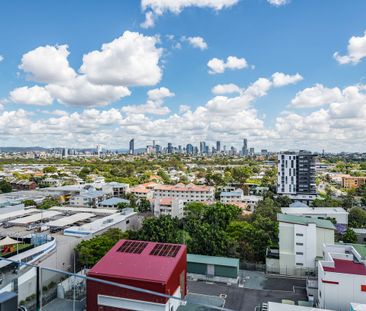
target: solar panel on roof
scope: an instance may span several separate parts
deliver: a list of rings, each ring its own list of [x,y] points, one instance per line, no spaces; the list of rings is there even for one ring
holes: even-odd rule
[[[131,241],[125,241],[117,251],[120,252],[137,254],[141,254],[148,244],[147,242]]]
[[[168,257],[175,257],[179,251],[181,246],[177,245],[172,245],[159,243],[157,244],[156,244],[150,253],[150,255]]]

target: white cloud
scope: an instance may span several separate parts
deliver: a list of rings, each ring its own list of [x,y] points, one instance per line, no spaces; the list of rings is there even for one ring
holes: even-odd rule
[[[243,69],[248,67],[248,65],[247,61],[243,58],[238,58],[234,56],[231,56],[227,57],[226,61],[221,59],[215,58],[211,59],[207,64],[209,68],[209,73],[212,74],[224,73],[226,69],[236,70]]]
[[[145,29],[149,28],[154,27],[155,23],[154,19],[153,12],[149,11],[151,12],[146,12],[145,15],[145,20],[144,22],[140,24],[140,28],[141,27]]]
[[[51,105],[53,101],[53,99],[49,92],[43,87],[35,86],[31,87],[20,87],[15,89],[10,92],[10,100],[15,103],[35,105]]]
[[[178,14],[184,9],[190,7],[210,8],[218,11],[232,6],[239,2],[236,0],[173,0],[175,1],[169,0],[141,0],[141,6],[143,11],[150,10],[154,12],[155,14],[160,15],[168,11],[173,13]]]
[[[218,95],[236,93],[240,93],[241,91],[240,87],[235,84],[231,83],[229,84],[219,84],[213,87],[211,91],[212,91],[213,94]]]
[[[0,56],[0,61],[1,63],[4,59],[4,58],[1,54]]]
[[[338,63],[343,64],[350,64],[348,63],[356,64],[360,62],[365,56],[366,58],[366,31],[365,31],[363,36],[358,37],[356,36],[352,36],[349,40],[347,48],[347,54],[342,56],[337,52],[335,52],[333,56],[337,61]]]
[[[69,65],[67,58],[69,54],[68,47],[67,45],[53,46],[48,45],[39,47],[23,55],[19,68],[25,72],[30,74],[29,79],[37,82],[50,83],[55,83],[64,82],[75,77],[76,73]]]
[[[20,103],[43,104],[48,104],[53,101],[45,97],[47,95],[61,103],[86,107],[107,105],[131,94],[127,86],[146,86],[153,85],[159,82],[162,75],[162,71],[159,65],[162,49],[157,47],[158,38],[146,36],[135,32],[126,31],[122,36],[109,43],[103,44],[100,51],[93,51],[85,55],[80,70],[81,74],[77,74],[75,70],[70,67],[68,60],[69,53],[67,45],[51,46],[41,46],[23,55],[19,68],[29,74],[29,79],[47,84],[43,86],[35,86],[31,88],[22,88],[12,91],[10,95],[14,100]],[[21,94],[22,98],[18,99]]]
[[[295,98],[293,98],[291,102],[291,106],[297,108],[308,108],[317,107],[330,104],[334,102],[340,101],[342,98],[341,90],[337,87],[333,88],[327,88],[320,84],[316,84],[314,87],[306,88],[296,94]]]
[[[85,106],[102,106],[107,105],[131,94],[127,87],[122,86],[102,85],[96,85],[89,82],[85,76],[78,76],[67,83],[59,84],[50,84],[45,87],[50,94],[60,102],[68,105]]]
[[[199,48],[200,50],[204,50],[208,48],[208,46],[207,44],[203,38],[199,36],[194,36],[196,37],[191,37],[183,38],[188,41],[191,46],[195,48]]]
[[[159,38],[146,36],[136,32],[125,31],[123,35],[109,43],[103,44],[100,51],[93,51],[83,56],[83,63],[79,71],[85,74],[90,82],[97,84],[122,85],[125,86],[149,86],[157,84],[161,79],[162,75],[162,71],[159,65],[160,58],[162,54],[162,49],[156,47]]]
[[[282,6],[289,3],[289,0],[267,0],[267,2],[274,6]]]
[[[272,77],[273,83],[275,87],[279,87],[290,84],[294,84],[304,79],[303,78],[299,73],[297,73],[294,75],[288,75],[283,73],[277,72],[272,75]]]
[[[146,103],[142,105],[130,105],[122,107],[122,111],[128,114],[145,114],[164,115],[168,114],[171,110],[169,108],[163,105],[165,99],[171,97],[175,96],[175,94],[165,87],[149,90],[147,94],[148,95],[148,99]]]

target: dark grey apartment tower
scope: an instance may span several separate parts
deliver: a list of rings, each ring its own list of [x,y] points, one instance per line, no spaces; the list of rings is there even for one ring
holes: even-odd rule
[[[169,154],[173,153],[173,147],[172,143],[168,143],[167,152]]]
[[[135,150],[134,149],[134,139],[131,139],[129,143],[129,154],[134,154]]]
[[[315,155],[308,151],[300,150],[298,154],[297,161],[297,194],[312,194],[316,195],[316,184],[315,180],[316,176],[315,167]]]
[[[206,144],[203,140],[203,142],[200,142],[200,154],[204,154],[206,150]]]
[[[193,154],[194,152],[194,148],[192,144],[187,144],[186,149],[187,154]]]

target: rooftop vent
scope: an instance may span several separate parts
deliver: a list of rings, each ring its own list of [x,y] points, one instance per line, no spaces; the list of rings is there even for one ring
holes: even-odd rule
[[[180,247],[179,245],[175,245],[163,244],[159,243],[157,244],[156,244],[150,253],[150,255],[166,257],[175,257],[180,249]]]
[[[125,241],[117,251],[120,252],[126,253],[141,254],[148,244],[147,242],[129,241]]]

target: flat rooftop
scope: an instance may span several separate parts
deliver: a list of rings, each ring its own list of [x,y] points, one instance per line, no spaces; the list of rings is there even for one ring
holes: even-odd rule
[[[287,214],[299,215],[306,214],[316,214],[314,215],[322,214],[326,215],[327,214],[343,214],[348,215],[347,211],[340,207],[314,207],[316,208],[308,207],[291,207],[287,208],[281,208],[282,213]]]
[[[197,263],[214,265],[227,266],[238,268],[239,266],[239,259],[233,258],[224,257],[210,256],[192,254],[188,254],[187,257],[187,262]]]
[[[76,223],[80,221],[84,221],[93,217],[95,217],[95,214],[91,213],[78,213],[76,214],[51,221],[45,224],[46,226],[53,227],[63,228],[72,224]]]
[[[334,230],[336,229],[332,222],[328,220],[311,217],[313,218],[303,216],[284,214],[278,213],[277,216],[277,221],[282,222],[296,224],[308,226],[306,225],[311,224],[316,224],[317,227],[322,228]]]
[[[331,267],[323,266],[324,271],[338,273],[348,274],[365,275],[366,277],[366,266],[362,263],[357,263],[350,260],[339,259],[333,258],[334,263],[334,267]]]
[[[72,207],[70,207],[72,206],[56,206],[52,207],[48,210],[59,211],[64,213],[68,212],[73,213],[77,213],[82,212],[98,214],[105,215],[110,215],[114,214],[118,212],[116,209],[93,208]]]

